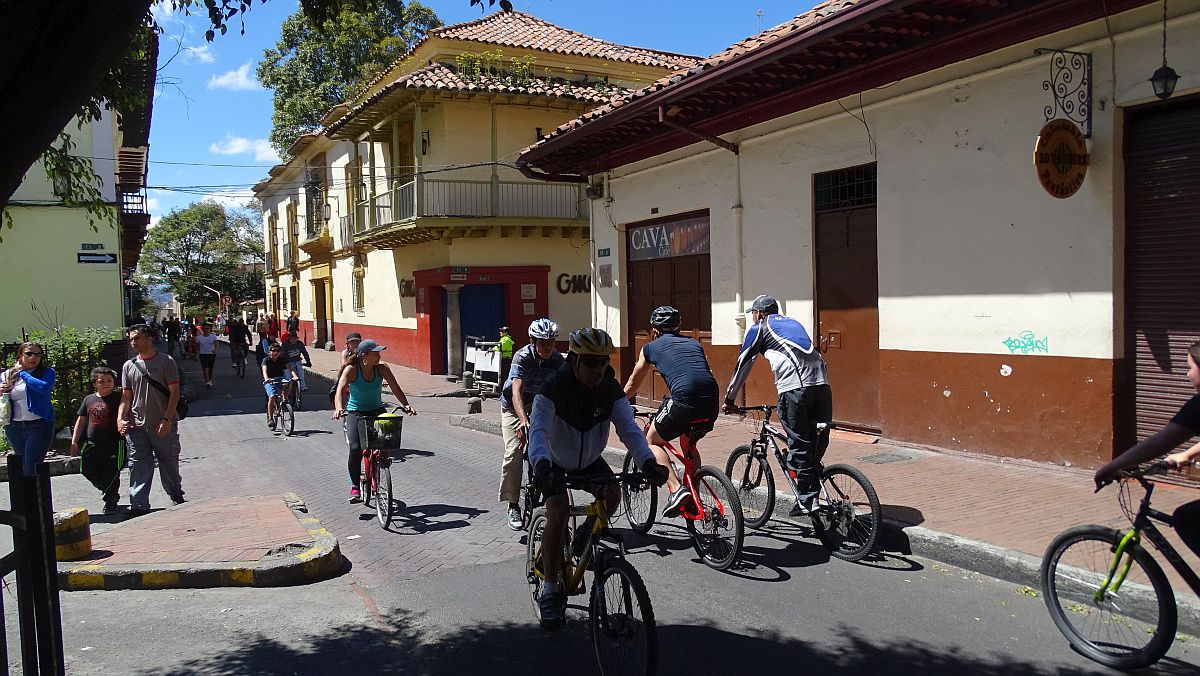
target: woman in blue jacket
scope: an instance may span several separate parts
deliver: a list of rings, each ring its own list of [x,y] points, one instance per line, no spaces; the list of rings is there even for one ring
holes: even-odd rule
[[[0,393],[10,394],[11,420],[5,429],[7,439],[14,452],[22,457],[24,475],[30,476],[35,473],[37,464],[43,461],[51,445],[54,434],[54,413],[51,398],[55,377],[55,371],[45,364],[45,351],[39,343],[25,342],[20,345],[15,365],[5,371],[0,379]]]

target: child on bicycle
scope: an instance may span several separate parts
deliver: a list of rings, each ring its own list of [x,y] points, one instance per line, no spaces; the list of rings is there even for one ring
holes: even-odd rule
[[[609,437],[610,423],[615,424],[621,442],[638,457],[638,465],[657,486],[665,484],[667,471],[656,459],[635,421],[632,410],[610,365],[611,356],[616,350],[610,336],[598,328],[585,328],[570,333],[568,360],[557,369],[534,399],[528,452],[534,469],[534,483],[546,498],[546,524],[542,542],[544,581],[538,595],[540,623],[545,630],[557,630],[565,621],[565,593],[561,577],[563,549],[569,504],[565,488],[558,478],[564,471],[584,475],[612,475],[612,470],[601,456]],[[613,484],[606,490],[602,499],[609,514],[614,512],[620,501],[619,485]]]
[[[646,436],[659,463],[669,470],[672,465],[664,445],[692,429],[689,440],[693,444],[713,427],[719,408],[719,389],[702,347],[696,340],[679,335],[681,320],[679,310],[670,306],[660,306],[650,316],[650,340],[640,351],[638,360],[624,388],[625,396],[633,400],[645,376],[655,368],[663,378],[670,391],[670,397],[664,397],[660,408],[650,423]],[[667,485],[670,494],[663,511],[665,518],[678,515],[690,496],[689,490],[672,472],[668,472]],[[691,453],[690,459],[697,468],[702,462],[693,448],[680,450]]]
[[[1121,471],[1164,455],[1167,463],[1174,468],[1182,468],[1200,456],[1200,442],[1181,452],[1170,453],[1173,449],[1200,433],[1200,340],[1189,347],[1187,361],[1189,367],[1187,377],[1198,393],[1190,398],[1167,424],[1156,433],[1132,447],[1113,460],[1096,471],[1094,478],[1097,491],[1119,477]],[[1200,556],[1200,499],[1180,505],[1173,513],[1173,526],[1183,542],[1196,554]]]
[[[294,367],[283,352],[281,345],[276,342],[272,342],[267,349],[267,356],[262,360],[261,369],[265,392],[268,398],[266,412],[268,426],[271,430],[275,430],[275,418],[276,394],[286,394],[286,389],[281,392],[281,388],[285,388],[291,384]],[[282,383],[277,379],[282,379]]]

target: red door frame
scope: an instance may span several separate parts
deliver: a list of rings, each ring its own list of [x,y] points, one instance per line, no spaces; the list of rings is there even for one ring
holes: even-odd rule
[[[432,269],[413,271],[417,295],[417,368],[426,372],[438,374],[445,373],[445,368],[434,371],[432,365],[441,363],[446,349],[445,313],[439,288],[446,284],[503,284],[506,306],[505,323],[511,327],[511,335],[518,345],[527,342],[527,327],[535,318],[548,316],[548,280],[549,266],[479,266],[459,267],[445,266]],[[534,284],[535,298],[523,300],[521,291],[524,284]],[[530,315],[524,311],[526,303],[533,303],[533,311]]]

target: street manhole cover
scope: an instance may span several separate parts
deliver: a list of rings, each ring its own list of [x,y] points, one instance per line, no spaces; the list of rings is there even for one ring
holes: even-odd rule
[[[861,457],[858,459],[862,461],[875,464],[885,464],[905,461],[914,459],[914,456],[902,453],[888,452]]]

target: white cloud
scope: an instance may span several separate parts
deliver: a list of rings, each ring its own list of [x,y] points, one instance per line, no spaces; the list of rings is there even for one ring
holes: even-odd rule
[[[250,77],[249,71],[251,63],[247,62],[235,70],[211,77],[207,85],[209,89],[226,89],[238,91],[249,90],[255,90],[260,88],[257,82]]]
[[[216,58],[212,51],[212,46],[209,44],[202,44],[204,45],[193,47],[185,47],[183,50],[187,60],[204,64],[214,63]]]
[[[147,212],[152,212],[156,211],[160,208],[160,204],[158,199],[153,197],[148,197],[146,200],[146,208]]]
[[[255,161],[277,163],[281,160],[266,139],[249,139],[228,134],[223,142],[211,144],[209,148],[210,152],[225,155],[238,155],[252,153]]]
[[[232,191],[207,193],[205,197],[205,201],[212,201],[229,208],[240,208],[245,206],[255,196],[251,190],[248,189],[244,190],[236,190]]]

